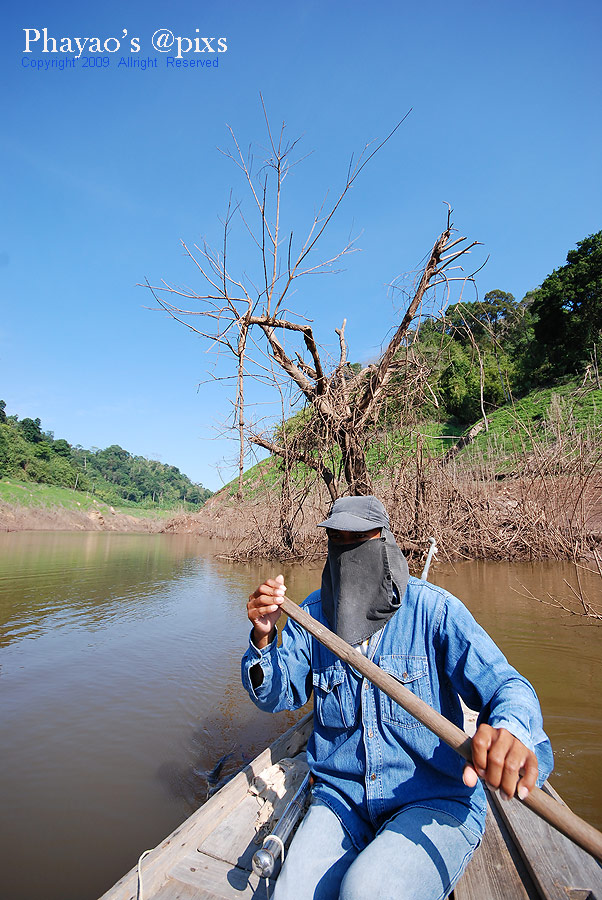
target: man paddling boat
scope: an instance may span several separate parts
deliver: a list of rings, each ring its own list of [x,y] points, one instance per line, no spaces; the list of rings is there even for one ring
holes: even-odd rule
[[[540,707],[532,686],[515,670],[459,600],[440,588],[409,576],[407,564],[390,531],[387,513],[376,497],[349,497],[336,500],[325,523],[329,541],[321,588],[304,601],[303,608],[453,722],[461,726],[463,718],[459,697],[480,715],[472,745],[473,765],[467,765],[433,734],[290,619],[283,632],[281,648],[277,647],[276,626],[286,589],[281,576],[266,581],[250,595],[247,610],[254,629],[242,665],[243,682],[255,704],[270,712],[301,707],[314,692],[314,733],[308,745],[308,759],[315,781],[311,807],[291,846],[274,892],[274,900],[357,900],[361,898],[439,900],[449,894],[479,842],[485,823],[485,796],[478,775],[509,796],[522,796],[544,781],[552,767],[551,747],[543,730]]]

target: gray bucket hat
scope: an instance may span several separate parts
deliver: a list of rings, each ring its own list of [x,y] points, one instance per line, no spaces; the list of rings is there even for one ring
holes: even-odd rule
[[[381,501],[374,496],[352,496],[340,498],[334,501],[328,518],[317,526],[343,531],[358,532],[366,531],[376,528],[390,529],[389,517]]]

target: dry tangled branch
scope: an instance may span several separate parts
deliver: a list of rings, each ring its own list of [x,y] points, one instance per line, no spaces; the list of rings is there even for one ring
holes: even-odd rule
[[[523,596],[564,612],[569,616],[574,616],[588,624],[602,624],[602,609],[598,595],[598,604],[594,605],[583,587],[580,570],[585,570],[591,574],[598,575],[600,580],[600,584],[602,588],[602,567],[598,551],[594,548],[593,553],[597,571],[582,565],[575,560],[574,567],[577,586],[576,587],[566,579],[562,579],[570,593],[568,597],[558,597],[547,592],[546,599],[535,595],[521,583],[522,592],[518,592]]]

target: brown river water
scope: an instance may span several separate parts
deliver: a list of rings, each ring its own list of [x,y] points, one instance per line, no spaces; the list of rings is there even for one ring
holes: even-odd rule
[[[252,588],[276,570],[268,564],[242,565],[218,559],[214,543],[186,536],[91,533],[37,533],[0,534],[0,900],[94,900],[133,865],[142,851],[152,847],[204,801],[216,781],[213,769],[226,754],[220,776],[231,775],[295,720],[292,714],[267,715],[255,710],[240,685],[239,665],[249,635],[244,604]],[[555,751],[556,771],[551,781],[577,813],[602,829],[602,629],[522,595],[571,597],[566,581],[576,584],[573,566],[562,563],[515,564],[466,562],[454,567],[436,564],[430,577],[462,599],[514,664],[535,686],[541,699],[545,723]],[[320,567],[284,567],[290,597],[299,601],[320,584]],[[599,578],[582,572],[582,583],[591,600],[600,599]]]

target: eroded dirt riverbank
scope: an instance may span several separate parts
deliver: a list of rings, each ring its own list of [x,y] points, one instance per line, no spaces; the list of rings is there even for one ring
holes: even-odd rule
[[[102,531],[156,533],[161,531],[165,525],[166,519],[139,518],[116,511],[94,510],[71,510],[59,507],[28,507],[4,503],[0,503],[0,531],[7,532],[36,531]]]
[[[476,471],[453,470],[443,473],[437,470],[418,480],[380,483],[373,488],[389,510],[392,530],[405,553],[417,559],[425,554],[429,536],[436,537],[442,559],[527,560],[590,558],[602,555],[602,474],[590,473],[586,480],[560,476],[536,479],[527,475],[494,479]],[[188,535],[226,541],[236,559],[268,558],[297,561],[319,558],[325,553],[324,534],[315,525],[325,517],[331,502],[325,491],[315,485],[301,503],[284,503],[278,491],[258,483],[240,500],[226,488],[214,495],[198,513],[175,513],[171,516],[142,518],[109,507],[73,509],[0,503],[0,531],[95,531],[157,533]]]

